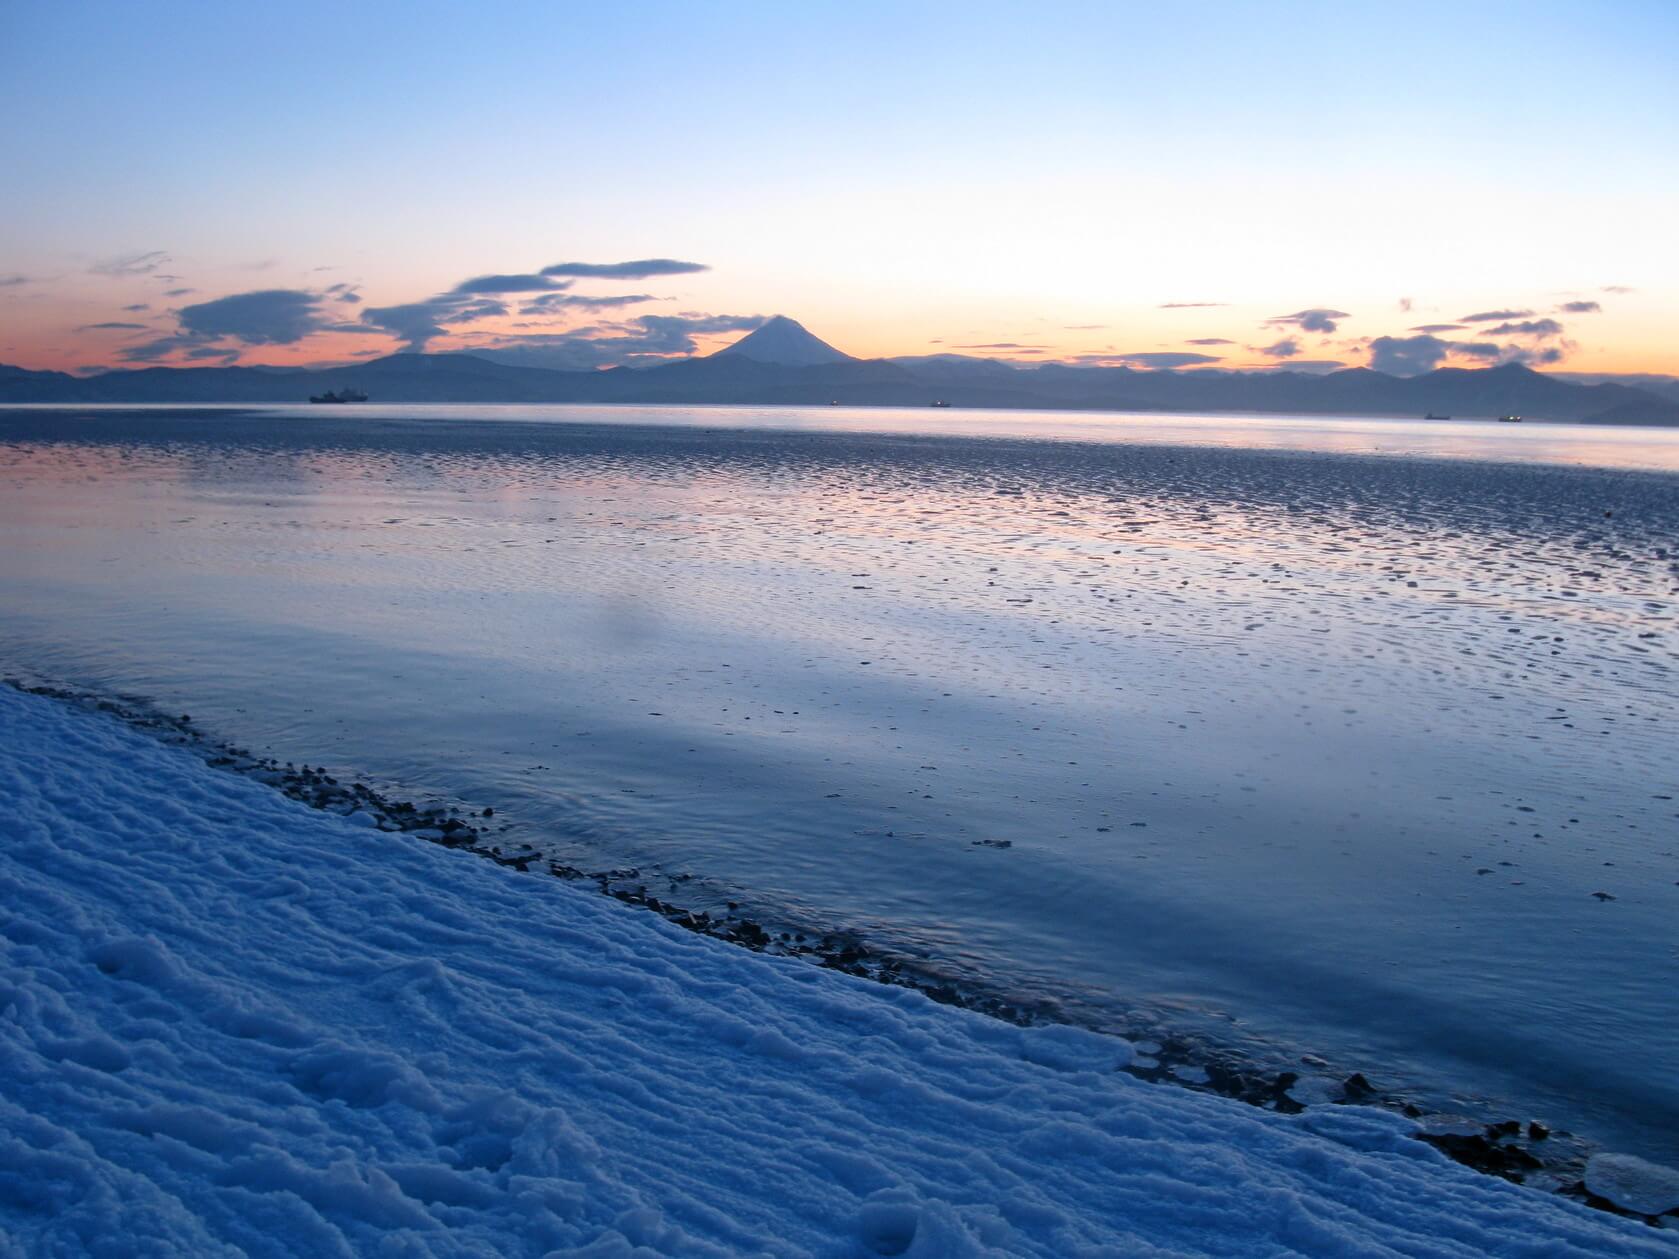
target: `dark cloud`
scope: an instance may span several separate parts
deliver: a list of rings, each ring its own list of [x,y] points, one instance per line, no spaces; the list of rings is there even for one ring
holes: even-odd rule
[[[1273,326],[1294,326],[1305,332],[1332,333],[1336,331],[1338,326],[1337,321],[1351,317],[1347,312],[1326,308],[1310,308],[1287,315],[1270,318],[1266,323]]]
[[[1577,314],[1600,313],[1603,307],[1597,301],[1583,300],[1565,302],[1559,309],[1565,313]]]
[[[587,278],[636,279],[696,273],[710,270],[707,265],[671,259],[658,258],[605,264],[573,262],[558,263],[542,268],[541,276],[563,276]]]
[[[215,346],[199,346],[185,351],[184,357],[191,361],[217,360],[222,365],[230,365],[238,361],[239,355],[238,350]]]
[[[110,321],[78,326],[74,331],[79,332],[98,330],[143,330],[148,326],[142,323]]]
[[[1205,346],[1220,345],[1230,345],[1236,343],[1228,339],[1214,337],[1206,338],[1190,339],[1187,344],[1201,345]]]
[[[569,282],[558,282],[537,274],[489,274],[471,278],[460,283],[450,291],[456,294],[491,294],[544,291],[569,287]]]
[[[206,338],[229,338],[245,345],[292,344],[323,328],[327,322],[320,310],[321,296],[313,291],[270,289],[237,294],[181,308],[177,316],[182,332]]]
[[[1551,318],[1542,319],[1503,323],[1493,327],[1480,330],[1480,335],[1491,336],[1507,335],[1512,336],[1531,336],[1542,340],[1561,335],[1564,329],[1562,324]]]
[[[1534,312],[1530,310],[1493,310],[1480,312],[1461,317],[1459,323],[1470,323],[1498,322],[1525,318],[1531,316]]]
[[[529,316],[555,313],[568,309],[590,310],[609,309],[657,300],[652,294],[635,294],[608,296],[597,296],[566,293],[546,293],[530,300],[520,308],[519,314]]]
[[[121,309],[125,312],[133,313],[147,311],[151,308],[148,303],[139,303],[123,306]]]
[[[165,290],[163,296],[173,298],[193,294],[196,290],[189,287],[182,287]]]
[[[115,277],[125,277],[151,274],[171,260],[166,251],[157,250],[122,255],[100,261],[89,268],[90,273]]]
[[[1188,309],[1221,307],[1229,305],[1223,302],[1171,302],[1160,304],[1156,309]]]
[[[1458,323],[1436,323],[1411,327],[1408,331],[1420,333],[1437,333],[1451,331],[1462,330],[1466,325]]]
[[[1288,337],[1279,340],[1268,346],[1262,347],[1254,347],[1258,353],[1274,359],[1291,359],[1297,357],[1301,352],[1301,346],[1297,338]]]
[[[1392,375],[1406,376],[1418,374],[1432,370],[1440,365],[1451,351],[1451,344],[1432,335],[1424,334],[1408,337],[1381,336],[1371,341],[1369,348],[1370,357],[1369,366],[1374,370]]]
[[[179,351],[187,351],[204,347],[207,338],[192,334],[174,333],[125,347],[118,351],[118,359],[130,362],[155,362]]]
[[[30,277],[22,274],[0,275],[0,288],[18,287],[29,282]]]
[[[1487,362],[1500,361],[1506,353],[1506,348],[1494,342],[1447,342],[1448,353]]]
[[[362,300],[360,294],[349,283],[339,283],[330,286],[325,290],[325,294],[342,303],[359,304]]]
[[[506,316],[509,312],[509,307],[501,301],[487,298],[479,298],[454,307],[437,315],[437,322],[444,325],[459,325],[474,322],[488,318]]]
[[[462,304],[458,301],[434,299],[430,301],[402,304],[377,308],[364,308],[362,315],[364,323],[396,337],[405,343],[405,348],[412,351],[422,351],[431,340],[444,335],[446,330],[441,324],[446,316]]]

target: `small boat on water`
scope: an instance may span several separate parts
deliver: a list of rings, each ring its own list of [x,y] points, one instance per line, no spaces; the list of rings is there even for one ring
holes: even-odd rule
[[[945,400],[934,400],[930,405],[935,408],[948,408],[951,404]]]
[[[1426,420],[1450,420],[1453,416],[1447,415],[1437,414],[1430,412],[1423,417]]]
[[[323,394],[310,396],[309,400],[311,404],[331,404],[358,403],[368,401],[368,395],[364,392],[348,387],[336,392],[330,390]]]
[[[1515,414],[1507,414],[1497,417],[1497,421],[1501,423],[1517,423],[1522,422],[1522,416]]]

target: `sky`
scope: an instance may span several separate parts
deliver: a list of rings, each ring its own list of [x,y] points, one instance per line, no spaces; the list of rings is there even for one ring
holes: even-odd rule
[[[9,0],[0,5],[0,363],[72,371],[162,365],[343,363],[403,350],[490,350],[531,365],[588,368],[710,352],[778,312],[859,357],[944,353],[1162,368],[1423,369],[1513,362],[1584,373],[1679,372],[1679,5],[1670,0],[1376,5],[1311,3],[762,3],[595,5],[381,3],[252,5]]]

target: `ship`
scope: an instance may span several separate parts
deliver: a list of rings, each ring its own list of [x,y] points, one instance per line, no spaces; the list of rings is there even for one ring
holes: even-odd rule
[[[1506,414],[1497,417],[1497,422],[1504,423],[1517,423],[1522,422],[1523,417],[1517,414]]]
[[[311,404],[330,404],[359,403],[368,401],[368,394],[357,389],[347,387],[336,392],[330,390],[320,395],[311,395],[309,399]]]
[[[1453,416],[1428,412],[1423,418],[1426,420],[1450,420]]]
[[[948,408],[951,404],[945,400],[934,400],[930,405],[935,408]]]

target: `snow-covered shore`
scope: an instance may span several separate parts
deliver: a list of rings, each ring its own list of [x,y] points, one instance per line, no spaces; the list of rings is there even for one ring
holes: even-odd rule
[[[0,1254],[757,1255],[1674,1255],[1676,1236],[1472,1173],[1412,1138],[1402,1117],[1352,1106],[1282,1116],[1118,1074],[1125,1044],[1071,1028],[1018,1028],[794,961],[755,956],[582,891],[319,813],[98,716],[0,686]]]

